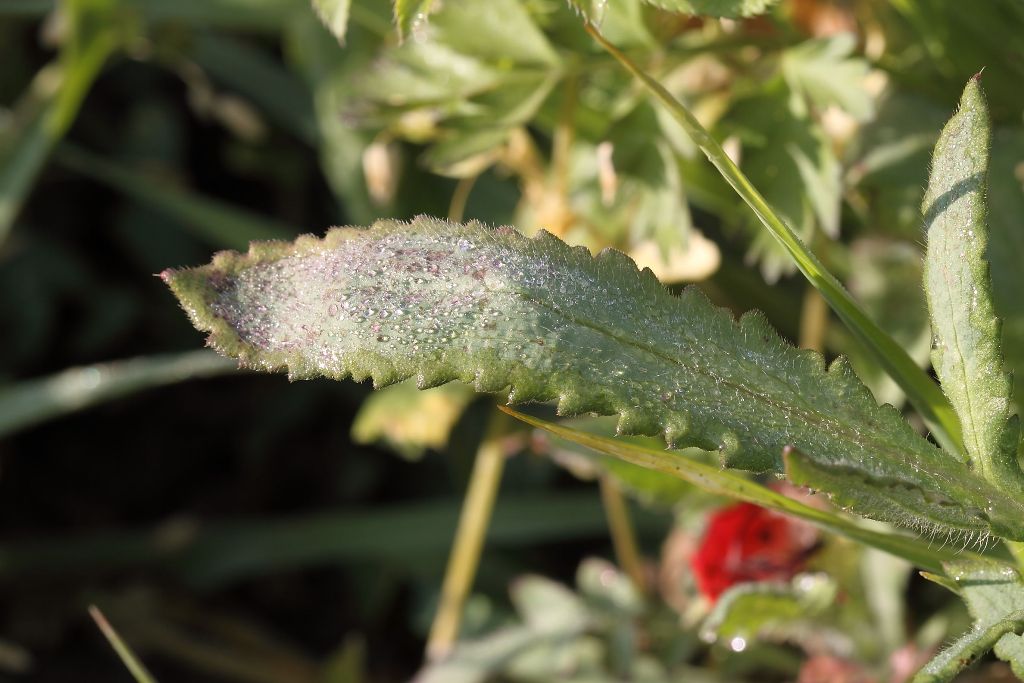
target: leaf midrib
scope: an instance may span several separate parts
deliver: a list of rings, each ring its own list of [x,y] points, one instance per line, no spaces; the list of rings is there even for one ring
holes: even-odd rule
[[[805,409],[785,403],[781,403],[769,396],[757,392],[744,385],[726,379],[711,371],[687,364],[677,357],[665,353],[632,337],[624,336],[590,321],[570,314],[520,289],[516,289],[517,294],[525,300],[549,311],[570,322],[595,331],[621,344],[647,353],[671,365],[700,374],[714,381],[730,387],[752,398],[763,402],[793,417],[803,417],[807,423],[820,427],[825,425],[836,426],[841,434],[842,440],[853,441],[853,434],[843,423],[815,410],[808,405]],[[752,365],[744,359],[737,357],[737,361],[747,368],[751,367],[761,371],[790,388],[794,396],[799,398],[800,394],[787,381],[782,380],[759,365]],[[715,346],[725,355],[731,357],[736,355],[725,350],[712,339],[705,341]],[[883,444],[876,433],[867,438],[876,445]],[[857,438],[863,440],[865,435],[861,433],[855,433]],[[878,449],[882,452],[893,451],[890,447]]]

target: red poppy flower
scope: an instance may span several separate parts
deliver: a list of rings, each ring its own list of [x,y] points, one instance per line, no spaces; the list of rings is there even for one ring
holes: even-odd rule
[[[691,560],[691,567],[701,593],[713,602],[728,588],[738,583],[758,581],[787,581],[801,570],[808,555],[817,543],[817,531],[807,523],[778,514],[750,503],[741,503],[721,509],[711,516],[698,549]]]

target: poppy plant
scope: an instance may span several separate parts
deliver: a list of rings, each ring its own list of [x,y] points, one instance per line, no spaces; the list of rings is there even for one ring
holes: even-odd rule
[[[732,585],[748,582],[788,580],[802,569],[806,559],[817,543],[817,535],[814,529],[805,523],[787,517],[750,503],[741,503],[726,507],[711,515],[697,551],[691,559],[691,567],[700,591],[712,603]]]

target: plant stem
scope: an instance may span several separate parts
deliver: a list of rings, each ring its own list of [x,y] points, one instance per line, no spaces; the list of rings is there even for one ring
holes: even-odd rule
[[[803,348],[812,349],[824,354],[825,346],[825,338],[828,328],[828,308],[827,303],[814,287],[807,287],[803,300],[798,343]]]
[[[469,197],[478,177],[476,174],[459,179],[454,190],[450,201],[448,213],[448,219],[453,222],[462,222],[464,217],[466,205]]]
[[[156,683],[155,679],[120,636],[98,608],[94,605],[89,605],[88,612],[100,630],[125,666],[138,683]]]
[[[439,661],[450,653],[457,639],[464,606],[472,586],[501,479],[505,458],[500,439],[490,434],[482,443],[477,453],[459,520],[443,583],[437,612],[431,627],[426,649],[427,661]]]
[[[1024,574],[1024,543],[1007,540],[1004,540],[1006,546],[1016,563],[1019,570]]]
[[[691,112],[659,83],[602,36],[592,24],[585,22],[585,30],[625,68],[640,80],[657,99],[665,106],[735,191],[754,212],[762,223],[783,246],[810,283],[819,290],[831,307],[869,351],[873,357],[902,388],[910,401],[921,414],[937,440],[951,456],[963,460],[962,436],[959,421],[951,405],[936,383],[921,369],[895,341],[872,321],[840,283],[774,211],[714,138],[699,122]]]
[[[639,553],[638,546],[625,498],[616,480],[608,475],[602,475],[599,479],[602,500],[607,518],[614,551],[619,565],[631,579],[640,593],[647,593],[647,584],[642,559]]]
[[[555,191],[562,197],[567,197],[569,185],[570,159],[573,141],[575,136],[574,121],[577,102],[578,77],[574,74],[567,77],[562,89],[563,99],[560,109],[558,119],[553,133],[552,148],[552,160],[551,164]]]

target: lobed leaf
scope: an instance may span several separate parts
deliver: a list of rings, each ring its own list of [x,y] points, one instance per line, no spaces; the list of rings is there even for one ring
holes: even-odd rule
[[[868,62],[855,56],[856,38],[852,33],[842,33],[831,37],[806,41],[786,50],[781,58],[781,70],[786,81],[794,91],[803,94],[819,107],[823,108],[835,104],[859,121],[869,120],[874,112],[873,102],[863,83],[869,71]]]
[[[987,242],[985,191],[989,152],[990,123],[986,104],[977,77],[967,83],[958,112],[949,120],[936,145],[931,175],[923,204],[928,243],[925,265],[925,281],[934,339],[933,363],[943,388],[960,417],[967,454],[983,476],[1015,492],[1024,491],[1024,480],[1016,461],[1016,424],[1010,422],[1010,379],[1004,371],[1000,346],[1001,324],[994,311],[986,250]]]
[[[738,323],[692,288],[675,298],[646,270],[640,272],[625,255],[608,249],[595,258],[584,248],[571,248],[545,232],[531,241],[510,228],[491,229],[477,223],[457,225],[422,216],[410,224],[382,220],[370,229],[333,229],[322,239],[304,235],[294,243],[254,243],[247,254],[221,251],[207,267],[162,273],[198,328],[210,332],[209,345],[250,367],[288,371],[290,377],[372,378],[377,387],[415,376],[421,389],[459,379],[484,392],[507,392],[509,403],[557,399],[560,414],[617,414],[620,434],[662,434],[670,446],[691,445],[719,451],[724,465],[758,471],[781,471],[783,449],[796,448],[823,468],[844,468],[868,483],[881,481],[894,497],[893,506],[880,514],[868,507],[854,507],[859,514],[945,533],[995,533],[1024,539],[1024,503],[1002,493],[917,435],[892,407],[879,406],[841,358],[826,371],[821,355],[788,347],[759,314],[746,314]]]
[[[839,164],[831,145],[806,114],[793,110],[794,92],[780,83],[769,91],[737,100],[731,112],[728,125],[720,132],[737,135],[745,141],[742,157],[742,168],[753,185],[758,188],[779,216],[805,241],[812,241],[816,228],[833,238],[838,237],[839,227],[840,187]],[[773,282],[797,269],[796,262],[770,232],[763,230],[760,219],[755,211],[742,211],[741,218],[751,240],[749,259],[757,261],[766,280]],[[769,136],[763,133],[767,126],[773,131]]]

